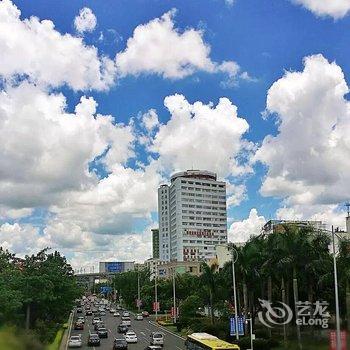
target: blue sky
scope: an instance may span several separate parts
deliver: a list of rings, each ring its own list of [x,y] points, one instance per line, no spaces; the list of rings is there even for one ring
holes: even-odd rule
[[[236,228],[240,238],[243,230],[254,230],[265,219],[276,217],[281,207],[288,217],[321,218],[325,220],[340,222],[339,209],[348,191],[340,191],[336,199],[310,182],[309,173],[305,175],[289,176],[291,172],[284,160],[288,152],[272,156],[271,148],[261,146],[266,136],[271,135],[276,137],[275,149],[280,151],[289,145],[285,135],[291,135],[284,127],[289,119],[298,115],[313,123],[307,106],[303,107],[302,92],[293,90],[305,81],[298,82],[298,76],[288,76],[288,72],[299,72],[308,77],[303,61],[306,56],[312,57],[309,66],[312,72],[318,64],[324,66],[319,71],[321,75],[335,63],[345,78],[338,71],[325,82],[346,80],[350,70],[349,55],[349,35],[350,17],[345,14],[334,13],[326,6],[316,10],[309,5],[307,0],[292,1],[286,0],[237,0],[231,5],[223,0],[159,1],[148,0],[122,1],[52,1],[40,0],[27,1],[15,0],[13,2],[21,12],[20,20],[36,16],[41,20],[48,19],[54,23],[56,31],[61,35],[67,33],[82,40],[85,46],[97,48],[97,57],[108,56],[113,62],[117,53],[126,52],[128,39],[133,37],[135,28],[160,17],[173,9],[177,10],[171,17],[175,31],[181,36],[185,31],[195,30],[209,49],[207,69],[194,68],[191,74],[183,77],[165,77],[162,69],[157,73],[141,70],[139,74],[132,74],[130,66],[104,90],[93,87],[74,89],[68,78],[62,77],[64,83],[56,84],[49,81],[43,88],[46,94],[61,93],[66,99],[66,111],[73,113],[82,96],[92,97],[98,103],[97,114],[114,116],[113,123],[129,124],[131,119],[137,124],[133,131],[137,138],[133,142],[134,155],[120,162],[124,168],[141,170],[152,163],[151,159],[164,159],[161,168],[155,171],[164,181],[168,173],[175,169],[166,168],[166,160],[175,159],[153,149],[166,146],[165,141],[156,145],[152,140],[153,152],[137,139],[141,135],[156,139],[157,131],[152,129],[148,136],[142,115],[153,109],[159,118],[157,127],[169,125],[172,115],[164,104],[165,97],[181,93],[190,104],[200,100],[204,106],[212,101],[214,108],[222,97],[228,98],[238,109],[238,115],[248,123],[249,129],[238,136],[254,148],[249,151],[243,148],[234,155],[238,157],[243,153],[249,158],[250,171],[244,171],[238,175],[234,171],[222,170],[221,175],[236,185],[245,186],[245,192],[237,203],[229,207],[230,220],[237,221],[238,225],[230,228],[231,232]],[[70,197],[57,199],[56,193],[54,198],[24,205],[13,199],[3,203],[2,224],[40,225],[40,235],[44,235],[45,227],[54,219],[57,226],[66,205],[74,200]],[[153,225],[156,218],[154,203],[142,208],[127,219],[132,222],[116,229],[116,238],[121,232],[123,237],[134,232],[141,232]],[[92,30],[78,33],[73,20],[85,6],[96,16],[97,24]],[[112,166],[90,159],[96,170],[98,181],[117,171]],[[225,84],[229,72],[220,68],[223,61],[232,61],[240,67],[229,84]],[[97,225],[86,225],[76,235],[88,235],[103,230]],[[283,177],[284,185],[273,185],[260,193],[266,176],[276,183]],[[322,91],[315,97],[314,88],[310,88],[310,101],[317,104],[327,95]],[[290,84],[291,88],[282,85],[269,93],[270,87],[282,77],[284,84]],[[28,209],[29,215],[9,215],[5,211]],[[299,194],[311,192],[306,199],[296,195],[290,188],[302,186]],[[270,98],[269,117],[263,118],[262,113],[267,107],[266,101],[269,94]],[[65,237],[56,244],[67,248],[71,240]],[[313,137],[312,129],[308,135],[302,135],[301,143]],[[41,87],[40,78],[27,79],[31,85],[34,81]],[[60,177],[60,184],[49,190],[53,192],[67,180]],[[317,186],[331,186],[326,180],[317,182]],[[81,190],[85,185],[77,180],[71,187],[78,186]],[[319,147],[307,144],[301,152]],[[134,244],[150,244],[145,237]],[[50,231],[50,239],[58,233],[57,228]],[[304,93],[307,97],[310,85],[305,83]],[[283,100],[286,95],[296,96],[294,100]],[[30,76],[33,72],[16,68],[21,72]],[[112,232],[116,223],[109,217]],[[98,240],[108,240],[108,236],[99,235]],[[46,50],[44,38],[39,49]],[[320,62],[315,58],[318,53],[323,56]],[[294,109],[299,103],[301,108],[294,113]],[[324,162],[328,165],[327,160],[319,160],[318,166]],[[156,191],[156,187],[149,187],[147,191]],[[117,149],[114,157],[118,159],[118,153],[122,150]],[[325,193],[321,198],[316,197],[319,192]],[[189,164],[179,159],[178,164]],[[339,190],[340,182],[333,185]],[[242,76],[243,71],[247,73],[246,78]],[[253,156],[259,148],[260,154]],[[221,137],[219,128],[217,138]]]

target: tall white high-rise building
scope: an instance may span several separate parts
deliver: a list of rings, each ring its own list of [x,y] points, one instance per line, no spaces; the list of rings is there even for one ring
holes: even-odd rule
[[[226,183],[221,181],[217,181],[217,176],[214,172],[194,170],[187,170],[187,171],[175,173],[171,178],[171,185],[161,185],[158,190],[159,237],[159,242],[160,260],[169,261],[188,261],[209,260],[215,257],[215,246],[221,244],[227,243],[227,222],[226,199]]]

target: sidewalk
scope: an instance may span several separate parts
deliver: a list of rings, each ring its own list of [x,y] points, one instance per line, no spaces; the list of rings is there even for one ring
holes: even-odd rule
[[[67,349],[67,345],[68,341],[72,326],[73,318],[73,312],[71,312],[68,321],[68,327],[66,328],[62,337],[61,343],[59,349],[60,350],[65,350]]]

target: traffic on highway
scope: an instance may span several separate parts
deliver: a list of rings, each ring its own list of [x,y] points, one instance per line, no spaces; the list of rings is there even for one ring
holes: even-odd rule
[[[67,349],[73,348],[90,349],[94,348],[114,350],[122,349],[135,350],[155,350],[159,349],[170,350],[181,350],[185,349],[185,340],[179,336],[170,332],[151,321],[148,312],[144,311],[137,314],[132,313],[113,303],[105,299],[91,296],[78,301],[77,306],[73,311],[73,318],[67,342]]]

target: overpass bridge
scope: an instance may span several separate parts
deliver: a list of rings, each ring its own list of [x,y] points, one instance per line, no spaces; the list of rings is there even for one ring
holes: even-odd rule
[[[78,285],[82,286],[83,287],[88,291],[92,291],[95,284],[97,280],[104,280],[111,281],[114,275],[118,273],[115,272],[97,272],[93,273],[76,273],[75,276],[77,280]]]

